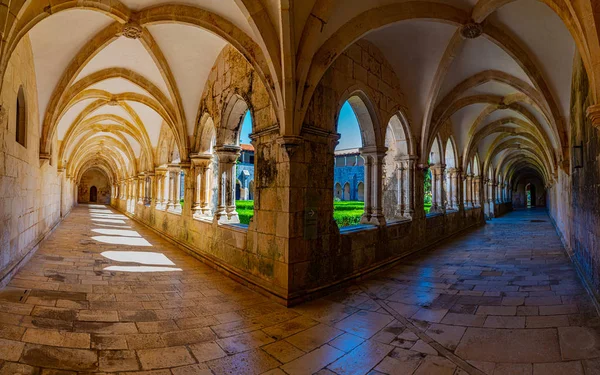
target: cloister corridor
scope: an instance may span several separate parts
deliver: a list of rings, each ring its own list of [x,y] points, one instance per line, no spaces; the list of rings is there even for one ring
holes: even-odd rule
[[[150,230],[103,205],[80,205],[66,218],[0,294],[0,374],[70,374],[91,372],[161,374],[500,374],[597,374],[600,367],[600,321],[544,210],[517,210],[431,250],[405,259],[392,268],[325,297],[288,309],[241,285],[186,254]]]

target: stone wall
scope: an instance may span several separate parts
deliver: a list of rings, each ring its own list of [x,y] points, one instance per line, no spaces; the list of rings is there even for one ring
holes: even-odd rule
[[[101,204],[110,204],[111,200],[111,189],[109,181],[105,174],[98,170],[90,169],[83,174],[78,186],[78,203],[89,203],[91,202]],[[91,188],[96,187],[96,201],[91,201]]]
[[[600,183],[600,138],[598,130],[594,128],[586,115],[586,111],[592,100],[588,77],[580,57],[576,55],[572,82],[570,143],[572,152],[576,152],[572,146],[583,144],[583,167],[579,169],[572,168],[570,177],[563,173],[559,174],[558,179],[550,191],[552,204],[550,208],[550,212],[576,265],[589,287],[596,296],[597,300],[600,295],[600,196],[598,192]],[[570,155],[574,163],[574,155]]]
[[[62,198],[61,193],[61,186],[73,186],[72,182],[66,179],[63,173],[58,173],[56,156],[50,161],[39,161],[40,128],[37,101],[36,78],[30,40],[25,36],[12,56],[5,75],[1,99],[1,104],[5,114],[0,125],[0,286],[6,283],[22,261],[32,254],[41,240],[61,220],[61,213],[66,214],[72,205],[72,195]],[[16,142],[16,119],[17,95],[21,84],[24,90],[26,111],[26,148]],[[53,150],[58,150],[56,137],[52,141]]]
[[[526,188],[528,184],[535,186],[535,202],[532,202],[532,205],[536,207],[546,207],[547,198],[545,189],[544,185],[539,178],[524,178],[517,184],[515,190],[513,190],[512,203],[514,208],[527,208],[527,199]]]

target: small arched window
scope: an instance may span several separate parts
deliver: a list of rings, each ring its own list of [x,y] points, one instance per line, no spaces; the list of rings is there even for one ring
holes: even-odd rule
[[[23,86],[21,86],[18,92],[16,106],[16,119],[15,123],[16,129],[16,141],[24,147],[26,147],[26,139],[27,125],[26,110],[25,97],[23,89]]]

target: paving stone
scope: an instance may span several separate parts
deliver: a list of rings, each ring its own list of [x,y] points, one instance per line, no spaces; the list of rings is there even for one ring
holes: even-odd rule
[[[360,337],[367,339],[371,337],[380,330],[390,323],[394,319],[389,315],[387,315],[369,311],[359,311],[344,319],[335,324],[335,327]]]
[[[232,354],[248,350],[253,348],[262,346],[270,343],[276,341],[261,331],[255,331],[253,332],[247,333],[234,336],[222,339],[218,339],[216,342],[223,348],[223,350],[229,354]]]
[[[463,359],[490,362],[514,362],[533,363],[553,361],[560,361],[560,352],[557,333],[555,329],[499,329],[477,328],[468,328],[454,353]]]
[[[374,367],[382,360],[386,357],[388,353],[392,351],[393,346],[388,345],[372,341],[366,341],[344,356],[327,367],[339,375],[348,374],[367,373],[370,369]]]
[[[251,350],[249,351],[217,359],[207,362],[208,365],[215,374],[240,374],[257,375],[273,369],[279,366],[280,363],[265,353],[260,350]]]
[[[320,369],[325,367],[345,354],[345,353],[328,345],[324,345],[286,364],[281,367],[285,372],[291,375],[310,374],[316,372]]]
[[[545,363],[533,363],[533,375],[563,375],[567,374],[572,375],[583,375],[584,373],[583,368],[581,362],[577,361],[571,362]]]
[[[199,362],[204,362],[218,358],[226,356],[228,354],[215,342],[207,342],[203,343],[193,344],[188,346],[196,358]]]
[[[98,356],[96,351],[90,350],[65,348],[31,344],[27,344],[23,351],[21,361],[29,365],[36,366],[67,370],[80,371],[95,371],[98,367]]]
[[[138,350],[137,353],[143,370],[147,370],[174,367],[192,364],[196,362],[186,347],[182,346],[177,347],[172,347],[156,349],[150,349]]]
[[[21,342],[12,340],[0,339],[0,360],[13,361],[18,361],[20,357],[25,345]]]
[[[301,356],[306,353],[291,344],[283,340],[264,346],[263,349],[265,351],[280,362],[285,364]]]
[[[578,327],[560,327],[558,331],[561,352],[564,360],[592,359],[600,357],[600,328]]]
[[[140,369],[135,351],[131,350],[103,350],[99,352],[99,370],[109,372],[124,371],[135,371]]]
[[[310,328],[293,336],[286,338],[286,340],[298,348],[306,352],[308,352],[332,340],[336,337],[344,333],[344,332],[338,329],[321,324]]]

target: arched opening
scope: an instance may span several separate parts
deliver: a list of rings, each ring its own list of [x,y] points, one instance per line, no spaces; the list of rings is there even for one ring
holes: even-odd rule
[[[343,193],[341,184],[339,182],[335,184],[334,195],[336,201],[341,201],[343,198]]]
[[[458,210],[458,173],[457,169],[455,148],[451,138],[448,138],[446,145],[444,162],[445,160],[444,187],[444,204],[446,209],[453,210]]]
[[[357,187],[357,200],[362,201],[364,201],[364,183],[360,182]]]
[[[337,131],[340,137],[337,145],[334,151],[334,197],[338,197],[345,202],[334,201],[334,218],[340,227],[351,225],[355,225],[359,223],[364,212],[364,192],[362,199],[358,199],[356,188],[360,182],[364,184],[365,172],[365,162],[361,153],[363,142],[359,120],[355,110],[363,104],[361,99],[357,97],[353,97],[355,101],[355,105],[351,105],[350,101],[346,101],[342,106],[339,113],[337,123]],[[367,110],[362,116],[369,116]],[[344,186],[341,190],[337,190],[338,186]]]
[[[425,171],[424,192],[424,208],[426,213],[445,213],[444,196],[444,189],[442,185],[443,180],[444,170],[442,163],[442,151],[441,144],[437,136],[433,141],[429,156],[429,169]]]
[[[254,212],[254,201],[255,187],[254,182],[255,164],[255,152],[250,135],[252,134],[253,126],[251,112],[247,109],[243,116],[240,124],[238,141],[240,148],[240,154],[236,162],[235,168],[236,186],[236,206],[241,224],[249,224],[250,220],[253,216]]]
[[[347,181],[344,186],[343,193],[343,200],[346,201],[350,201],[352,197],[351,196],[351,187],[349,183]]]
[[[92,186],[90,189],[90,196],[89,201],[95,203],[97,202],[97,190],[96,186]]]
[[[22,84],[18,89],[16,108],[15,128],[16,142],[23,146],[23,147],[27,147],[27,117],[25,97],[24,92]]]
[[[408,138],[406,134],[406,124],[402,121],[398,115],[394,115],[390,120],[386,129],[385,143],[386,151],[383,164],[383,209],[386,220],[390,220],[402,218],[411,218],[413,213],[412,194],[412,161],[409,156],[408,146]]]
[[[536,193],[536,189],[534,184],[530,183],[529,182],[526,186],[526,207],[528,208],[532,208],[536,206],[536,198],[537,200]]]

